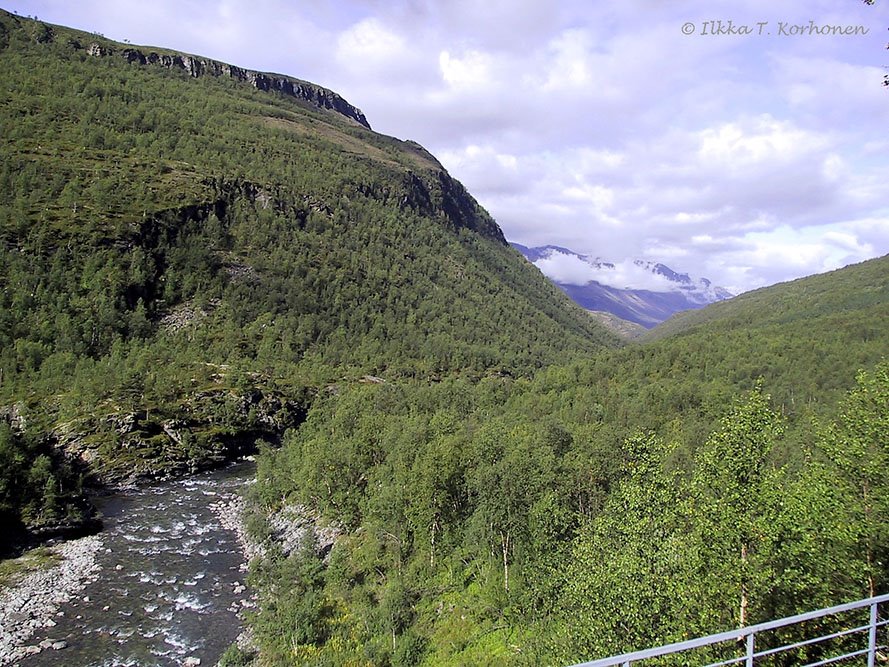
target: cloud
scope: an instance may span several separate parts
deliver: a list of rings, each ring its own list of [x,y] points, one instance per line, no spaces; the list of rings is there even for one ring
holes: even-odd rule
[[[373,74],[381,70],[397,68],[409,54],[408,48],[404,38],[386,27],[377,18],[368,18],[358,22],[338,35],[334,51],[336,59],[349,71]]]
[[[747,123],[749,127],[745,127],[739,122],[724,123],[714,128],[706,128],[699,133],[698,157],[706,167],[721,170],[739,170],[749,168],[759,169],[770,164],[792,162],[800,152],[810,153],[824,145],[825,141],[822,137],[805,132],[786,121],[779,121],[766,114]]]
[[[829,244],[842,251],[848,252],[860,256],[871,256],[874,251],[873,246],[869,243],[863,242],[853,234],[846,231],[831,231],[825,233],[822,238],[824,242]]]
[[[889,218],[881,220],[864,220],[836,223],[831,225],[794,228],[781,225],[762,231],[751,232],[735,238],[718,250],[718,255],[731,269],[722,285],[736,292],[740,286],[750,289],[785,281],[804,275],[832,270],[886,253],[885,241],[889,230]],[[868,233],[876,234],[883,242],[883,250],[868,240]]]
[[[525,157],[521,158],[507,152],[498,152],[494,147],[471,144],[458,151],[443,151],[438,154],[439,160],[452,171],[458,171],[469,174],[478,187],[490,196],[503,197],[517,196],[527,191],[527,177],[536,167],[528,163]]]
[[[619,280],[634,278],[631,257],[655,260],[739,291],[889,252],[889,145],[884,138],[889,98],[880,84],[889,58],[884,49],[889,6],[830,0],[751,0],[740,2],[629,0],[620,3],[520,0],[450,0],[320,0],[308,4],[273,0],[99,1],[7,0],[10,9],[132,41],[195,52],[251,68],[283,72],[331,87],[363,110],[377,131],[419,141],[434,153],[495,217],[509,239],[532,245],[555,244],[609,260],[626,269]],[[864,24],[870,34],[856,37],[800,36],[789,38],[775,34],[778,21],[805,24]],[[711,19],[751,25],[767,21],[767,34],[742,37],[702,35],[702,25]],[[585,268],[556,257],[552,270],[580,280]],[[684,35],[680,27],[691,22],[696,34]]]
[[[558,282],[573,285],[584,285],[593,282],[621,289],[640,289],[658,292],[679,291],[677,284],[658,274],[653,273],[644,266],[637,264],[633,259],[627,259],[617,263],[597,265],[575,255],[567,254],[553,249],[547,256],[533,262],[545,275]]]
[[[670,281],[665,277],[651,272],[643,266],[639,266],[632,259],[626,259],[615,263],[613,269],[603,268],[598,271],[595,280],[602,284],[621,289],[635,289],[648,290],[656,292],[664,292],[679,291],[678,285]]]
[[[596,271],[594,267],[579,257],[555,251],[551,251],[548,256],[533,262],[544,274],[553,280],[572,285],[585,285],[595,279]]]
[[[577,29],[570,29],[560,34],[550,43],[549,47],[552,53],[544,83],[542,87],[545,92],[568,90],[584,89],[593,83],[593,77],[592,60],[589,55],[592,43],[591,35],[586,31]]]
[[[450,55],[449,51],[445,50],[439,53],[439,64],[443,80],[452,88],[459,89],[463,88],[480,89],[491,83],[491,57],[487,54],[472,50],[459,57]]]

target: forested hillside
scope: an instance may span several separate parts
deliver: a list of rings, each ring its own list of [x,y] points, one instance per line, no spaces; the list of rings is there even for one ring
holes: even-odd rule
[[[400,383],[346,388],[325,398],[278,452],[267,452],[259,471],[258,501],[270,510],[296,501],[347,529],[323,574],[307,575],[317,560],[306,555],[307,570],[295,570],[292,557],[267,563],[256,575],[261,586],[275,591],[256,622],[267,651],[283,665],[295,655],[309,664],[565,664],[765,620],[888,590],[882,550],[889,547],[877,509],[889,498],[877,471],[889,453],[889,367],[884,359],[889,341],[888,257],[759,292],[763,321],[731,326],[728,307],[680,335],[595,355],[593,359],[541,370],[532,378],[489,377],[480,382]],[[798,294],[811,292],[837,309],[816,309]]]
[[[10,428],[3,437],[6,483],[0,495],[4,516],[30,526],[51,525],[74,515],[82,476],[114,481],[196,469],[249,448],[257,435],[273,441],[299,421],[316,390],[332,379],[370,376],[431,378],[453,372],[479,377],[489,372],[524,374],[573,354],[588,354],[617,340],[570,303],[507,246],[497,225],[421,146],[370,132],[359,112],[329,91],[281,77],[196,76],[199,67],[244,72],[212,61],[116,44],[98,37],[0,12],[0,127],[4,140],[0,179],[0,400]],[[259,86],[268,79],[313,91],[306,99]]]
[[[496,224],[421,146],[373,133],[358,109],[319,86],[147,47],[135,47],[0,12],[0,241],[0,522],[24,535],[74,527],[88,519],[83,488],[192,472],[259,448],[248,526],[266,553],[252,564],[251,580],[259,597],[255,649],[230,648],[223,665],[560,665],[887,591],[889,491],[884,473],[889,463],[889,257],[753,293],[668,322],[640,343],[624,346],[509,248]],[[289,514],[334,529],[335,543],[284,550],[270,518]]]
[[[756,330],[764,334],[768,329],[796,323],[800,329],[810,329],[812,339],[820,338],[823,333],[837,326],[853,331],[858,331],[858,338],[865,343],[879,338],[886,313],[885,305],[889,296],[889,284],[884,280],[887,258],[883,257],[843,269],[782,284],[777,291],[774,287],[756,290],[713,305],[707,309],[680,313],[642,337],[648,341],[695,333],[706,329],[709,333],[722,335],[734,329],[747,331]]]

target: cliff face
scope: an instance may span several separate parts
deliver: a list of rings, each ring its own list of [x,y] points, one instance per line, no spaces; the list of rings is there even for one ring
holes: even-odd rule
[[[276,92],[305,101],[317,107],[334,111],[349,118],[370,130],[371,128],[363,113],[334,92],[313,84],[280,75],[257,72],[220,62],[184,54],[160,54],[153,52],[146,53],[134,48],[125,48],[118,54],[129,62],[144,65],[157,65],[171,69],[180,69],[186,71],[192,77],[210,76],[227,77],[247,83],[257,89],[267,92]],[[93,43],[86,49],[89,54],[95,56],[116,55],[110,48],[101,46],[97,43]]]
[[[132,47],[119,49],[109,42],[93,41],[86,46],[76,38],[71,38],[64,43],[77,50],[85,49],[88,54],[95,57],[120,57],[131,63],[142,65],[152,65],[185,71],[194,78],[205,76],[227,77],[248,84],[261,91],[278,93],[304,101],[319,108],[336,112],[368,129],[372,129],[363,113],[336,93],[320,86],[294,78],[276,74],[257,72],[217,61],[186,54],[148,52]],[[39,43],[50,43],[56,40],[56,32],[51,25],[33,21],[32,38]],[[4,48],[6,40],[6,27],[0,24],[0,48]],[[21,23],[21,18],[0,10],[7,19]]]

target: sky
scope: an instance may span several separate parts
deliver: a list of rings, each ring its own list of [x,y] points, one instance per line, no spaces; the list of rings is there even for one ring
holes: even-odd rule
[[[678,271],[706,277],[736,293],[889,254],[889,89],[881,85],[889,63],[889,0],[868,6],[859,0],[620,0],[77,0],[0,0],[2,8],[137,44],[163,46],[259,70],[286,74],[331,88],[363,111],[376,131],[424,144],[495,218],[509,240],[531,246],[555,244],[632,269],[632,259],[659,261]],[[547,272],[585,277],[555,258]]]

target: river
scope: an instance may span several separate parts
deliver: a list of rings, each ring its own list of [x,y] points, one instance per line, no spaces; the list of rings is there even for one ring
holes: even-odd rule
[[[68,645],[61,650],[49,649],[21,660],[22,667],[59,666],[81,667],[215,665],[222,653],[237,637],[242,628],[238,612],[251,605],[243,555],[234,532],[223,527],[213,505],[219,505],[238,492],[254,477],[254,464],[241,463],[219,471],[97,499],[95,503],[105,519],[101,548],[97,556],[98,578],[57,611],[54,627],[38,631],[28,643],[32,644],[47,640]]]

